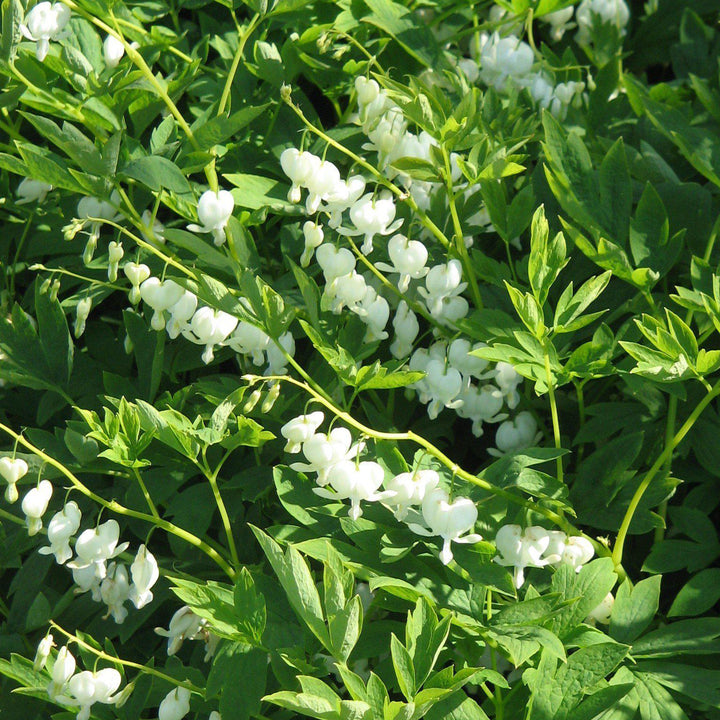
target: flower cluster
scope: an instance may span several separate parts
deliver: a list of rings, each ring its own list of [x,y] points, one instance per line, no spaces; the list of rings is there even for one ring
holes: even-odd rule
[[[287,439],[286,452],[293,453],[302,452],[307,462],[291,463],[291,468],[308,473],[317,473],[314,492],[323,498],[350,501],[349,517],[356,519],[362,515],[361,502],[381,502],[390,509],[398,520],[404,521],[413,532],[428,537],[441,537],[443,544],[439,557],[447,565],[453,558],[451,542],[474,543],[482,539],[480,535],[471,532],[477,519],[477,509],[470,498],[456,497],[452,501],[447,491],[441,487],[439,473],[430,469],[404,473],[388,477],[380,464],[375,461],[359,461],[359,454],[366,448],[363,442],[353,443],[351,433],[345,428],[337,427],[324,434],[317,431],[324,420],[324,414],[319,411],[294,418],[281,428],[281,434]]]
[[[593,543],[581,536],[567,536],[563,531],[549,531],[539,526],[531,526],[524,529],[514,524],[501,526],[496,535],[495,542],[498,554],[494,559],[498,564],[514,568],[513,577],[515,588],[523,586],[525,569],[529,567],[541,568],[550,565],[567,564],[579,572],[583,565],[589,562],[594,555]]]

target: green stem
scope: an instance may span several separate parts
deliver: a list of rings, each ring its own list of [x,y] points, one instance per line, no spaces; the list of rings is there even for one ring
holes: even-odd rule
[[[575,386],[578,404],[579,424],[579,429],[583,428],[586,422],[586,409],[584,397],[584,382],[574,382]],[[581,444],[577,452],[577,456],[576,465],[579,465],[583,456],[584,444]]]
[[[244,33],[239,36],[237,49],[233,59],[232,64],[225,83],[218,107],[217,114],[219,116],[223,114],[228,103],[234,78],[244,53],[244,49],[248,39],[259,23],[261,15],[257,12],[251,19]]]
[[[79,646],[87,650],[99,658],[115,664],[135,669],[143,673],[148,674],[163,680],[177,687],[183,687],[197,694],[204,695],[206,690],[195,685],[192,682],[179,680],[163,673],[151,667],[116,657],[99,650],[86,642],[77,636],[66,630],[51,620],[49,625]]]
[[[556,449],[561,450],[562,446],[559,420],[553,378],[550,365],[550,358],[548,348],[549,339],[544,346],[544,359],[549,400],[550,404],[553,428],[554,442]],[[564,484],[563,460],[561,455],[556,459],[557,469],[557,480]]]
[[[210,485],[221,519],[225,533],[233,565],[236,569],[240,567],[239,559],[228,512],[219,490],[217,482],[217,476],[221,466],[219,466],[214,473],[207,467],[206,448],[203,448],[203,463],[198,465],[208,481]]]
[[[157,520],[160,516],[153,500],[149,493],[144,481],[137,468],[133,467],[133,473],[138,483],[151,513]]]
[[[720,379],[699,403],[678,431],[672,438],[645,476],[636,490],[631,500],[620,527],[612,556],[616,566],[621,566],[625,541],[634,515],[644,494],[652,481],[658,473],[666,464],[671,457],[674,450],[685,437],[702,413],[712,400],[720,394]]]
[[[200,538],[164,519],[125,507],[114,500],[108,501],[92,491],[86,486],[62,463],[50,456],[4,424],[0,422],[0,429],[33,453],[46,463],[60,471],[72,484],[81,493],[103,507],[114,513],[148,522],[184,540],[204,553],[214,561],[228,576],[232,581],[235,577],[235,571],[219,553]]]
[[[466,247],[456,204],[456,198],[452,180],[452,173],[450,157],[444,145],[441,148],[444,162],[446,187],[450,212],[454,228],[455,236],[455,249],[459,256],[464,269],[465,274],[469,281],[474,303],[477,309],[482,309],[483,305],[478,286],[476,276],[471,263],[467,247]]]

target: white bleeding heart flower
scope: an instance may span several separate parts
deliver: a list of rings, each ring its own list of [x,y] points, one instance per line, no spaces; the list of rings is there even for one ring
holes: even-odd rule
[[[301,198],[301,188],[306,186],[311,177],[322,162],[320,158],[309,152],[297,150],[296,148],[288,148],[281,153],[280,160],[281,166],[286,175],[291,179],[292,186],[288,194],[288,201],[295,203],[299,202]]]
[[[502,37],[497,33],[493,33],[486,41],[481,51],[480,62],[480,78],[484,83],[501,91],[505,89],[509,79],[519,83],[530,73],[535,60],[533,50],[528,44],[513,36]]]
[[[76,595],[91,591],[92,599],[96,602],[101,602],[100,587],[102,577],[98,577],[97,569],[95,564],[85,565],[78,567],[72,567],[72,562],[66,565],[71,568],[73,581],[77,586],[74,591]],[[105,567],[103,563],[102,569],[103,578],[105,573]]]
[[[113,668],[106,668],[95,672],[83,671],[70,678],[67,684],[67,690],[68,696],[62,696],[57,699],[66,703],[79,706],[77,720],[88,720],[92,705],[96,703],[107,704],[112,704],[117,700],[112,696],[118,688],[122,679],[120,673]]]
[[[500,390],[491,384],[479,387],[471,383],[464,386],[458,397],[464,403],[456,409],[458,416],[471,419],[473,423],[472,431],[475,436],[480,438],[484,433],[483,424],[499,422],[507,418],[507,414],[500,412],[504,403],[504,398]]]
[[[47,534],[50,545],[41,547],[38,552],[45,555],[54,554],[57,564],[64,564],[73,556],[69,541],[79,529],[82,515],[81,511],[76,502],[71,501],[66,503],[62,510],[55,514],[48,524]]]
[[[357,520],[362,514],[361,502],[383,500],[395,494],[391,491],[378,492],[384,480],[384,470],[378,463],[371,461],[365,461],[357,464],[350,460],[342,460],[330,467],[327,476],[327,484],[334,489],[333,493],[323,487],[313,489],[316,494],[329,499],[350,499],[351,507],[348,513],[352,520]]]
[[[190,706],[189,702],[191,693],[187,688],[177,687],[165,696],[158,709],[158,720],[181,720],[190,712]]]
[[[411,240],[400,234],[396,234],[388,241],[388,252],[392,265],[380,262],[375,264],[379,269],[386,272],[399,274],[398,285],[399,292],[406,292],[411,279],[419,279],[425,277],[430,269],[425,267],[429,253],[423,243],[416,240]]]
[[[96,249],[101,227],[105,220],[114,222],[120,219],[121,215],[118,209],[122,203],[122,199],[118,191],[114,190],[111,194],[109,200],[102,200],[96,197],[82,197],[77,206],[77,215],[81,221],[81,227],[90,224],[90,235],[83,254],[83,260],[85,264],[89,264]]]
[[[332,163],[323,159],[306,179],[304,184],[307,188],[309,192],[306,202],[306,209],[309,214],[315,213],[319,208],[322,201],[330,197],[342,188],[342,182],[338,168]]]
[[[287,373],[287,367],[289,362],[288,357],[294,357],[295,351],[295,342],[291,332],[287,331],[279,337],[277,343],[270,342],[266,349],[267,362],[266,375],[283,375]]]
[[[132,262],[128,262],[123,266],[123,271],[130,282],[132,287],[128,297],[130,301],[134,306],[140,301],[141,297],[139,286],[149,278],[151,274],[150,268],[146,265]]]
[[[543,557],[550,544],[551,538],[547,530],[538,526],[530,526],[523,531],[519,525],[509,524],[500,528],[496,535],[495,542],[498,555],[494,558],[495,562],[503,566],[514,567],[513,579],[515,587],[519,589],[524,584],[524,572],[526,567],[543,567],[549,563],[548,559]]]
[[[324,420],[324,412],[317,411],[312,413],[302,415],[292,419],[281,428],[281,434],[288,440],[283,451],[293,454],[300,452],[302,448],[302,444],[312,437]]]
[[[302,450],[308,463],[292,463],[290,468],[306,472],[318,472],[316,483],[321,487],[328,484],[328,473],[332,467],[342,461],[353,460],[364,447],[364,443],[352,444],[352,437],[349,430],[340,427],[332,429],[329,433],[314,434],[303,443]]]
[[[409,307],[405,300],[401,300],[399,304],[393,319],[393,327],[395,331],[395,337],[390,347],[390,350],[394,357],[400,359],[407,357],[412,352],[413,344],[419,332],[419,323],[415,314]]]
[[[28,464],[23,458],[16,458],[2,457],[0,460],[0,474],[7,483],[7,487],[5,491],[5,498],[9,503],[13,503],[18,499],[17,482],[28,473]]]
[[[443,408],[456,408],[461,407],[463,401],[459,398],[463,385],[462,377],[458,371],[446,365],[444,361],[437,359],[431,359],[425,368],[426,376],[424,380],[426,391],[429,397],[429,403],[427,409],[429,419],[435,419]]]
[[[227,339],[224,344],[241,354],[247,355],[251,355],[254,364],[260,366],[265,360],[265,352],[269,347],[271,342],[270,338],[262,329],[244,321],[240,321],[234,331]]]
[[[469,354],[470,352],[488,346],[484,343],[480,342],[473,345],[467,340],[463,338],[457,338],[450,343],[448,347],[448,362],[463,375],[481,379],[485,377],[488,364],[488,360]]]
[[[64,692],[67,683],[75,672],[76,666],[76,662],[74,657],[65,645],[58,652],[51,673],[52,681],[47,689],[48,694],[51,700],[56,698]]]
[[[579,45],[588,45],[593,41],[593,36],[603,25],[614,26],[621,36],[625,35],[630,16],[629,8],[623,0],[584,0],[576,8],[575,18],[578,28],[576,39]]]
[[[97,578],[101,580],[106,576],[107,571],[105,565],[106,561],[115,557],[124,551],[129,546],[127,542],[118,545],[120,527],[116,520],[109,520],[95,528],[83,531],[78,538],[75,545],[76,559],[67,564],[69,568],[78,570],[92,567]]]
[[[533,445],[541,436],[537,431],[537,424],[532,414],[527,411],[523,411],[512,420],[507,420],[500,424],[496,433],[495,442],[498,449],[492,448],[488,449],[489,453],[495,456],[517,453]]]
[[[194,614],[188,606],[184,606],[175,612],[170,621],[168,629],[160,628],[155,628],[156,634],[168,638],[168,643],[167,652],[168,656],[174,655],[180,648],[185,639],[193,640],[206,629],[207,621]]]
[[[176,303],[180,300],[186,290],[171,279],[161,281],[156,277],[150,277],[141,284],[139,289],[140,295],[144,302],[152,308],[154,312],[151,322],[151,327],[157,331],[162,331],[165,327],[166,321],[164,313]]]
[[[340,277],[348,275],[355,270],[356,262],[355,258],[351,251],[344,248],[338,248],[330,244],[323,244],[316,250],[316,258],[318,263],[322,269],[327,284],[332,284],[333,281]]]
[[[352,206],[362,195],[365,189],[366,183],[365,179],[359,175],[350,176],[347,181],[341,181],[335,185],[332,191],[325,196],[318,210],[329,215],[328,224],[330,227],[336,229],[341,225],[343,212]]]
[[[324,297],[330,299],[330,310],[335,314],[339,314],[344,307],[348,307],[351,311],[359,313],[359,305],[366,296],[368,291],[368,287],[364,277],[353,270],[348,275],[344,275],[336,278],[326,286],[324,293]]]
[[[378,96],[380,92],[379,84],[373,79],[362,76],[358,76],[355,80],[355,88],[359,105],[364,106],[373,102]]]
[[[22,500],[22,510],[26,517],[26,523],[28,530],[28,534],[32,536],[38,533],[43,526],[42,517],[47,510],[48,505],[53,493],[53,487],[50,481],[46,480],[41,480],[36,487],[29,490]]]
[[[130,569],[132,580],[132,584],[129,595],[129,599],[137,609],[140,609],[152,601],[153,597],[151,590],[159,578],[159,570],[157,561],[153,554],[142,544],[139,548]]]
[[[439,486],[439,474],[433,469],[422,469],[411,472],[402,473],[384,481],[384,487],[395,494],[386,503],[393,509],[396,519],[401,521],[405,519],[411,507],[421,505],[427,493]]]
[[[300,262],[302,267],[308,267],[316,248],[322,244],[324,239],[324,234],[322,226],[312,221],[308,220],[303,224],[304,250]]]
[[[227,313],[207,307],[201,307],[193,316],[188,326],[183,332],[183,336],[195,343],[205,345],[202,358],[207,365],[214,359],[214,346],[223,343],[238,325],[238,320]]]
[[[110,68],[116,68],[125,53],[125,49],[123,43],[117,38],[111,35],[107,35],[103,43],[103,55],[106,66]]]
[[[171,306],[168,310],[169,317],[166,323],[166,330],[170,338],[174,339],[187,329],[190,320],[197,310],[198,298],[190,291],[186,290],[178,301]]]
[[[520,396],[517,389],[524,379],[515,370],[513,366],[506,362],[498,362],[495,367],[495,372],[493,377],[494,381],[502,392],[509,408],[513,409],[519,404]]]
[[[79,300],[76,307],[76,317],[74,323],[74,334],[75,338],[81,337],[85,330],[86,324],[90,311],[92,308],[92,297],[86,297]]]
[[[380,295],[371,287],[367,287],[366,293],[359,303],[358,302],[353,311],[358,314],[367,327],[366,333],[363,339],[365,343],[379,342],[387,338],[388,334],[385,330],[390,314],[390,306],[386,299]]]
[[[197,212],[201,225],[190,224],[186,227],[192,232],[209,233],[213,235],[215,246],[222,246],[226,241],[225,229],[234,209],[235,202],[231,193],[226,190],[220,190],[216,193],[209,189],[203,193],[198,201]]]
[[[124,250],[121,242],[110,241],[108,248],[108,280],[113,283],[117,280],[119,264],[120,261],[124,255]]]
[[[373,249],[373,239],[375,235],[388,235],[396,231],[403,223],[402,219],[393,222],[396,212],[395,204],[391,196],[382,193],[377,197],[372,193],[367,193],[356,201],[350,209],[350,218],[357,230],[349,230],[345,228],[339,228],[338,233],[350,236],[363,235],[363,244],[361,248],[362,253],[368,255]]]
[[[105,577],[102,581],[100,587],[100,594],[102,601],[108,606],[108,611],[104,617],[106,620],[111,614],[116,624],[122,624],[127,616],[128,612],[124,605],[130,596],[130,584],[126,567],[120,563],[110,563]]]
[[[71,16],[70,8],[62,2],[53,3],[44,1],[37,4],[32,8],[25,18],[25,22],[19,28],[26,39],[36,42],[36,57],[42,63],[48,54],[50,41],[60,39]]]
[[[433,317],[441,317],[446,311],[443,301],[456,297],[467,287],[467,283],[462,281],[462,266],[459,260],[453,259],[447,263],[431,267],[425,278],[425,288],[419,287],[418,291],[425,299],[428,309]]]
[[[25,204],[33,202],[42,203],[45,199],[47,195],[53,188],[53,186],[43,181],[28,178],[24,178],[19,184],[16,190],[16,194],[19,199],[15,201],[17,205]]]
[[[52,634],[47,634],[39,643],[36,652],[33,664],[33,670],[36,672],[40,672],[45,666],[50,655],[51,650],[55,645]]]
[[[567,538],[561,556],[561,562],[574,568],[578,573],[582,568],[582,566],[589,562],[595,554],[595,550],[591,542],[587,539],[581,536],[572,536]]]
[[[440,487],[436,487],[425,494],[422,503],[422,516],[427,528],[413,523],[409,525],[410,529],[419,534],[427,536],[440,536],[443,540],[443,546],[439,556],[442,563],[446,565],[452,560],[453,556],[451,542],[470,544],[481,541],[482,537],[478,534],[473,533],[465,534],[474,527],[478,515],[476,506],[471,499],[464,497],[457,497],[451,503],[448,493]]]

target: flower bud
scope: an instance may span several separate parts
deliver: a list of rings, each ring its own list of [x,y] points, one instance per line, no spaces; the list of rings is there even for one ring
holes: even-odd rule
[[[76,307],[76,317],[74,325],[74,334],[75,338],[79,338],[84,333],[88,316],[92,306],[92,298],[86,297],[79,301]]]
[[[10,503],[14,503],[18,498],[18,493],[16,483],[27,474],[28,470],[27,462],[21,458],[16,458],[2,457],[0,460],[0,475],[4,478],[7,483],[7,487],[5,491],[5,499]]]
[[[125,53],[125,49],[123,43],[118,39],[111,35],[107,35],[103,44],[103,53],[105,64],[110,68],[115,68],[119,63]]]
[[[52,634],[48,634],[42,639],[38,645],[33,665],[33,669],[35,672],[39,672],[44,668],[50,654],[51,648],[55,645]]]

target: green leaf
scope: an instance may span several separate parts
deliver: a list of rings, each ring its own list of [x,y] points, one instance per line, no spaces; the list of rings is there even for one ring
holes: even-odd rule
[[[194,131],[194,136],[201,150],[208,150],[217,145],[221,145],[264,113],[270,106],[270,102],[257,106],[249,106],[241,109],[231,115],[223,115],[214,117],[202,125]]]
[[[238,627],[257,643],[261,643],[266,624],[266,606],[264,596],[256,589],[254,581],[248,569],[243,567],[237,578],[233,595],[235,611],[240,621]]]
[[[250,526],[280,582],[294,610],[299,617],[326,648],[330,649],[330,644],[319,594],[307,563],[299,552],[290,545],[284,555],[279,545],[269,536],[256,527]]]
[[[220,695],[219,710],[223,716],[246,720],[259,712],[261,700],[265,690],[267,675],[267,654],[262,650],[240,643],[224,643],[218,650],[213,659],[213,664],[208,677],[205,695],[207,699]]]
[[[4,0],[2,4],[2,23],[0,47],[0,59],[4,62],[10,62],[14,60],[16,53],[17,47],[22,37],[20,27],[23,20],[23,6],[20,0]]]
[[[668,613],[668,617],[689,616],[695,616],[700,615],[711,609],[720,599],[720,568],[708,568],[694,575],[682,588],[677,595]]]
[[[616,707],[621,699],[624,698],[633,687],[631,683],[614,684],[599,690],[588,696],[578,705],[568,713],[567,720],[594,720],[602,715],[601,713]]]
[[[42,292],[40,283],[36,283],[35,304],[40,344],[45,358],[49,379],[61,387],[67,387],[70,380],[73,365],[74,347],[65,315],[57,298],[52,298],[49,292]]]
[[[528,270],[531,287],[539,305],[543,307],[549,291],[566,262],[566,244],[562,233],[558,233],[551,241],[549,237],[549,230],[543,205],[536,212],[532,220],[531,247]]]
[[[679,654],[686,653],[700,655],[716,653],[720,652],[720,618],[710,617],[677,621],[656,630],[644,636],[633,645],[633,654],[634,658],[651,657],[674,657]]]
[[[339,611],[328,618],[328,623],[330,643],[333,649],[333,656],[345,662],[355,646],[359,638],[362,626],[362,605],[359,595],[354,595],[347,603],[344,609]]]
[[[133,160],[122,168],[119,175],[136,180],[156,192],[162,189],[167,189],[180,194],[190,193],[191,189],[189,183],[180,169],[170,160],[161,156],[147,156]]]
[[[375,26],[392,36],[409,54],[424,66],[430,68],[437,68],[442,65],[440,52],[437,41],[427,25],[417,23],[407,8],[402,5],[391,0],[364,0],[364,4],[370,9],[371,14],[364,17],[363,21]]]
[[[408,650],[398,639],[393,632],[391,636],[391,653],[393,665],[400,689],[403,694],[408,701],[412,700],[416,693],[415,676],[415,672],[412,659]]]
[[[637,670],[652,677],[656,681],[671,690],[682,694],[713,707],[720,707],[720,670],[660,660],[644,660],[637,663]]]
[[[611,590],[617,579],[614,569],[614,564],[610,558],[599,558],[582,567],[579,573],[567,565],[560,565],[553,576],[551,585],[552,591],[559,594],[564,600],[571,601],[569,605],[559,611],[552,621],[551,625],[554,632],[562,639],[579,626],[592,610],[597,607]]]
[[[617,592],[611,616],[609,632],[610,636],[619,642],[630,643],[640,636],[652,621],[657,613],[659,604],[661,577],[658,575],[641,581],[631,588],[631,583],[627,579],[620,587]]]
[[[237,188],[231,191],[238,207],[254,210],[266,207],[275,213],[295,215],[300,212],[296,206],[287,200],[287,185],[275,179],[246,173],[235,173],[222,176]]]

